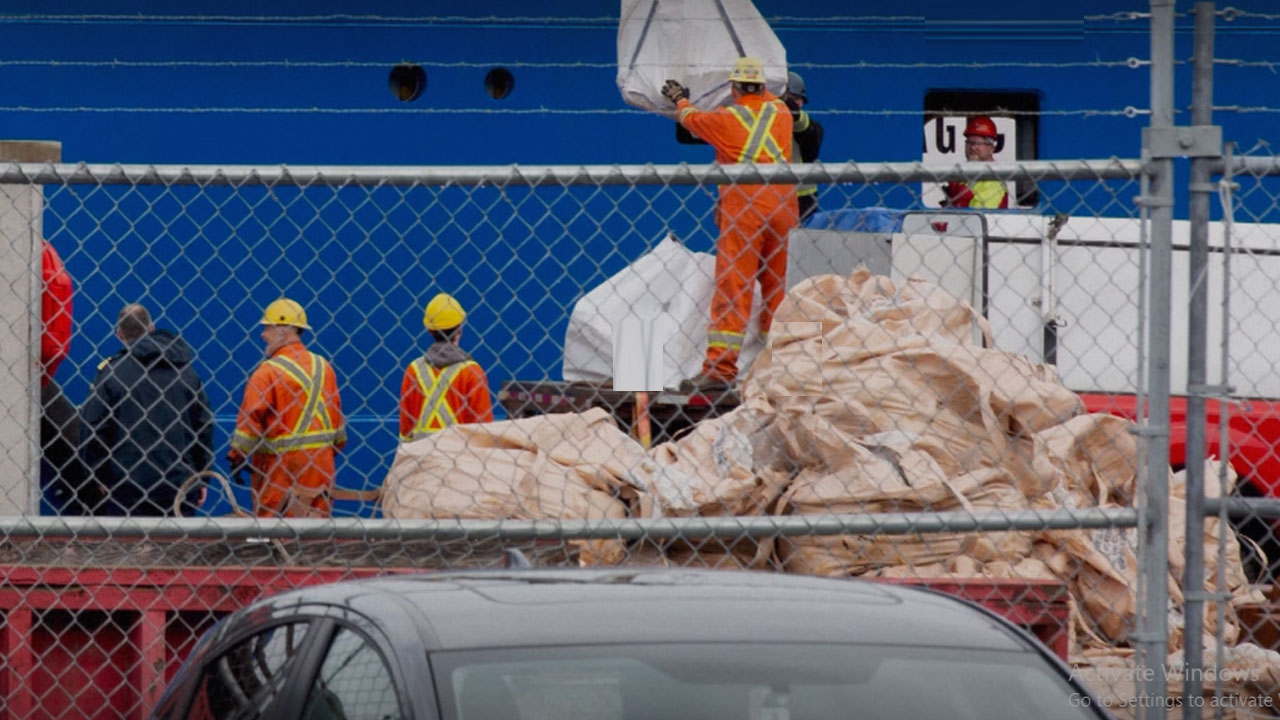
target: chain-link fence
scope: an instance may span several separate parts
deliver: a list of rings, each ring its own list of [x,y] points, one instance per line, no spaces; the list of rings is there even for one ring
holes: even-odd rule
[[[1196,432],[1210,457],[1229,457],[1230,463],[1209,463],[1195,484],[1203,486],[1206,499],[1201,507],[1188,498],[1186,515],[1177,503],[1171,509],[1171,528],[1186,523],[1187,535],[1204,532],[1203,556],[1186,558],[1187,598],[1186,633],[1203,632],[1202,654],[1189,640],[1169,656],[1169,665],[1182,671],[1172,677],[1171,690],[1183,689],[1189,704],[1207,716],[1258,716],[1276,712],[1276,563],[1280,553],[1275,496],[1277,446],[1273,429],[1277,413],[1270,358],[1277,326],[1272,301],[1275,256],[1274,159],[1263,144],[1236,158],[1234,145],[1225,148],[1225,157],[1210,160],[1204,174],[1222,172],[1219,180],[1201,187],[1217,198],[1211,213],[1201,219],[1208,233],[1198,258],[1193,238],[1186,277],[1203,287],[1200,318],[1190,320],[1191,341],[1207,349],[1197,377],[1188,377],[1187,402],[1203,402],[1204,412],[1188,412],[1187,456],[1190,461]],[[1222,528],[1234,528],[1237,545]],[[1202,589],[1189,586],[1200,577]],[[1236,565],[1236,552],[1244,562]]]
[[[11,165],[6,171],[5,249],[14,287],[3,304],[16,352],[8,367],[6,500],[16,512],[63,509],[57,517],[10,516],[6,523],[9,706],[15,717],[60,716],[93,701],[128,714],[149,706],[194,637],[219,615],[256,595],[295,585],[409,569],[493,566],[514,546],[542,565],[660,565],[810,573],[932,586],[977,601],[1025,626],[1074,663],[1093,688],[1123,703],[1132,698],[1133,643],[1145,619],[1138,509],[1142,504],[1145,373],[1147,238],[1134,199],[1144,194],[1137,160],[1020,163],[942,170],[920,166],[474,168],[204,168]],[[240,406],[272,340],[262,329],[263,309],[282,296],[299,302],[310,328],[301,341],[333,368],[342,406],[330,405],[329,421],[346,429],[333,483],[333,520],[232,517],[260,510],[274,469],[256,466],[242,485],[225,457],[247,425]],[[789,234],[783,298],[765,335],[757,292],[733,388],[678,389],[703,363],[716,284],[717,184],[752,192],[796,181],[821,183],[817,212]],[[495,422],[458,424],[402,443],[406,368],[428,350],[424,307],[440,291],[453,295],[467,314],[459,346],[485,371]],[[27,420],[39,406],[39,286],[31,280],[42,237],[51,243],[75,284],[73,341],[54,382],[82,415],[76,452],[55,459]],[[982,213],[924,207],[930,183],[982,179],[1035,188],[1040,204],[1031,210]],[[200,380],[212,425],[210,446],[172,461],[175,436],[200,446],[199,418],[181,413],[172,423],[197,429],[176,435],[154,425],[180,393],[187,365]],[[661,377],[648,393],[613,390],[615,348],[638,341],[624,352],[654,357]],[[133,489],[171,514],[178,484],[206,468],[179,520],[115,502]],[[163,330],[181,337],[191,351],[141,361],[137,378],[120,370]],[[157,331],[123,344],[132,302],[146,307]],[[1230,528],[1212,537],[1226,539],[1231,582],[1245,577]],[[88,672],[84,653],[100,653],[115,674]],[[644,333],[666,327],[658,352],[645,350]],[[146,396],[146,372],[165,379],[158,396]],[[90,509],[89,518],[67,511],[67,493]],[[1171,602],[1180,607],[1180,571],[1174,566]]]
[[[993,609],[1041,638],[1117,716],[1275,716],[1280,690],[1276,595],[1277,383],[1270,358],[1280,320],[1274,289],[1279,165],[1264,148],[1224,160],[1206,134],[1172,127],[1172,4],[1152,3],[1152,120],[1142,159],[1031,161],[947,168],[923,165],[478,167],[466,168],[167,167],[11,164],[0,173],[0,335],[0,418],[3,690],[8,717],[145,716],[200,634],[225,614],[266,593],[330,580],[416,570],[499,566],[514,547],[540,565],[711,567],[852,577],[938,588]],[[1174,220],[1173,157],[1194,155],[1189,220]],[[1008,196],[1010,211],[936,208],[963,183],[973,196]],[[816,184],[817,211],[799,223],[776,190]],[[1197,91],[1195,125],[1207,126],[1208,95]],[[740,229],[745,250],[724,244]]]

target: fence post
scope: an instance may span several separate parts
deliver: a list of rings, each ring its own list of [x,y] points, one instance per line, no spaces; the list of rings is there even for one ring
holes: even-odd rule
[[[1149,408],[1146,418],[1146,472],[1140,530],[1144,552],[1139,561],[1140,608],[1136,639],[1139,700],[1139,718],[1165,718],[1164,702],[1153,702],[1167,695],[1163,668],[1167,653],[1167,625],[1169,425],[1173,182],[1173,156],[1150,152],[1160,130],[1173,127],[1174,0],[1151,0],[1151,47],[1150,118],[1148,132],[1143,136],[1144,154],[1150,157],[1150,191],[1144,201],[1150,206],[1151,248],[1148,327],[1150,360],[1148,367]]]
[[[1207,334],[1209,254],[1208,235],[1210,195],[1217,189],[1210,181],[1210,157],[1198,155],[1191,160],[1189,194],[1189,218],[1190,222],[1186,457],[1185,556],[1184,579],[1184,713],[1187,720],[1196,720],[1202,716],[1203,683],[1198,680],[1202,677],[1205,590],[1204,557],[1204,511],[1205,461],[1207,436],[1206,417],[1208,339]],[[1193,131],[1212,124],[1213,69],[1215,2],[1198,1],[1195,6],[1192,115]]]
[[[0,373],[5,381],[0,383],[0,441],[6,449],[0,456],[0,514],[13,515],[39,512],[40,416],[41,253],[43,205],[43,186],[26,183],[0,185],[0,286],[9,289],[0,296]],[[19,162],[60,162],[61,150],[60,142],[31,141],[0,141],[0,163]]]

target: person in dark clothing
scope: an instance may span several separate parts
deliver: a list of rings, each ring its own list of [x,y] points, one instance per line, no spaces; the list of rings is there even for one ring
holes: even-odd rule
[[[793,122],[793,162],[811,163],[817,161],[824,134],[823,126],[803,110],[807,97],[804,81],[798,73],[788,72],[788,85],[782,99],[791,111]],[[799,207],[799,218],[801,223],[817,209],[817,189],[815,185],[798,185],[796,191]]]
[[[89,482],[89,476],[78,454],[81,432],[81,423],[75,407],[61,391],[57,383],[51,381],[41,386],[42,412],[40,426],[41,454],[41,477],[43,512],[52,514],[77,516],[84,515],[102,499],[95,483]]]
[[[145,306],[131,303],[119,312],[116,335],[126,347],[100,364],[91,393],[81,412],[85,436],[81,444],[81,457],[94,478],[106,490],[106,499],[98,511],[113,516],[172,516],[174,500],[181,484],[193,474],[210,469],[213,459],[213,421],[203,384],[192,366],[193,351],[176,333],[155,329]],[[192,515],[204,500],[204,488],[183,499],[183,515]]]

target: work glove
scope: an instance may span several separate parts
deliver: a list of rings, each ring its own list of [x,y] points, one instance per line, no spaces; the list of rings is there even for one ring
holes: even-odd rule
[[[973,197],[972,191],[964,182],[953,181],[943,185],[943,190],[946,196],[943,202],[944,206],[957,207],[968,207]]]
[[[680,99],[688,99],[690,95],[688,89],[676,80],[672,79],[667,79],[662,89],[663,96],[673,103],[678,103]]]

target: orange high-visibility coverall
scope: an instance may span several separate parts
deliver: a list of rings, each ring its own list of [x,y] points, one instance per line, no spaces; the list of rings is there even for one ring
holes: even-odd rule
[[[41,338],[42,386],[49,382],[68,353],[72,332],[72,309],[73,283],[56,250],[47,240],[42,242],[42,334]]]
[[[482,423],[494,421],[487,377],[480,365],[472,360],[466,360],[439,368],[421,357],[407,366],[401,386],[400,415],[399,427],[401,442],[420,439],[454,424]]]
[[[725,185],[720,187],[716,216],[720,232],[717,246],[714,295],[712,302],[707,354],[702,373],[731,383],[737,376],[737,363],[750,314],[754,283],[759,280],[764,304],[761,315],[761,331],[768,334],[774,314],[785,293],[788,232],[798,224],[798,208],[794,185]],[[791,162],[793,122],[788,108],[775,96],[766,92],[739,96],[734,105],[710,111],[700,111],[685,98],[676,103],[680,124],[715,148],[718,164]]]
[[[254,469],[253,488],[256,515],[264,517],[328,517],[331,510],[330,494],[335,476],[335,454],[346,445],[346,433],[335,372],[327,361],[307,350],[300,341],[283,346],[256,368],[247,384],[232,440],[231,460],[250,458]]]

